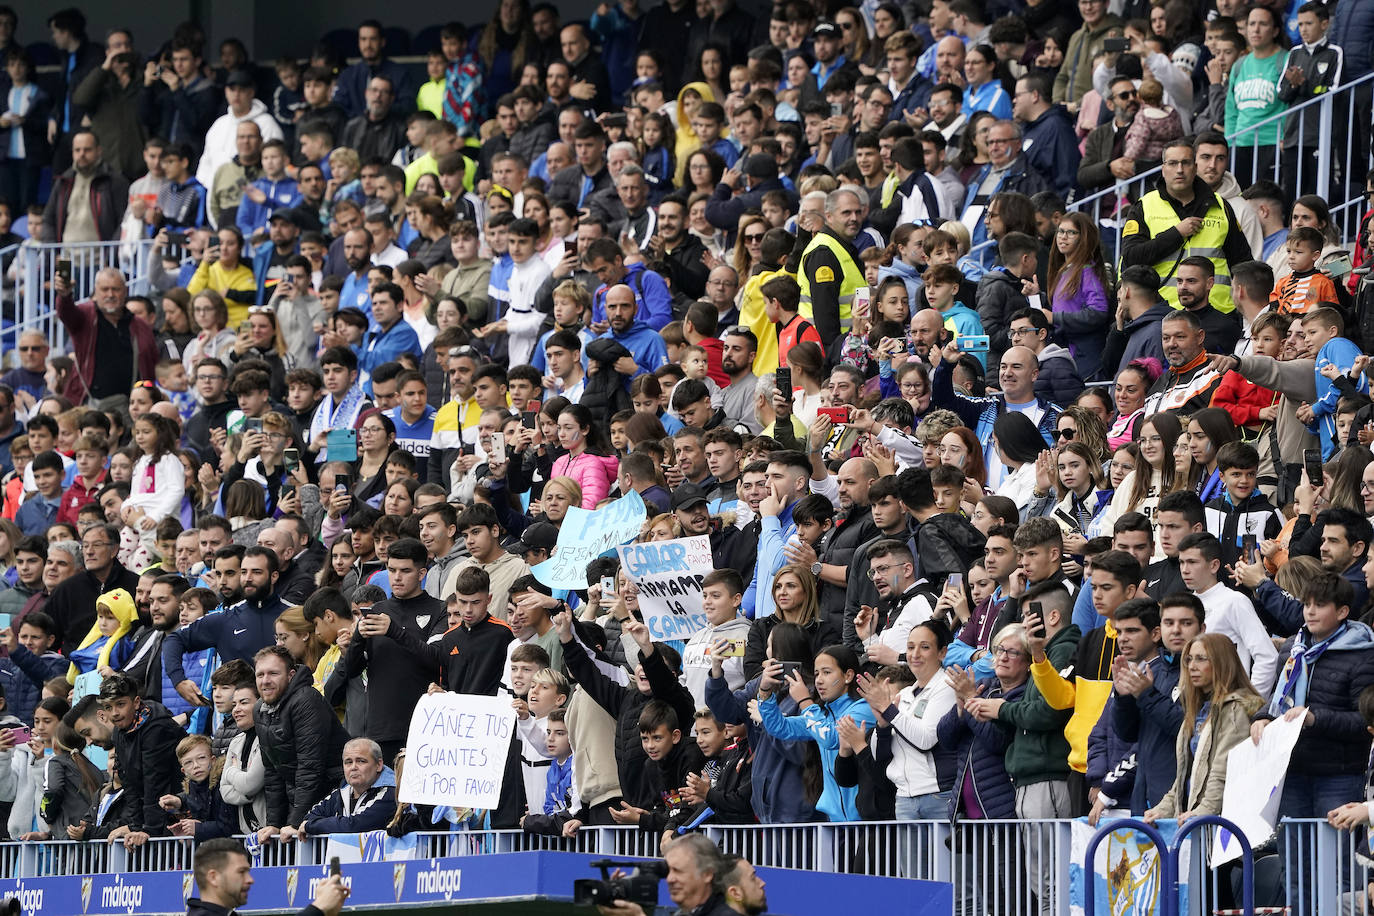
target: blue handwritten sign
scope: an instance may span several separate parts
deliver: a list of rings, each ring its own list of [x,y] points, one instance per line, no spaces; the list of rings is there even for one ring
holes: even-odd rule
[[[551,588],[564,589],[585,589],[588,585],[586,567],[590,561],[635,539],[639,534],[646,519],[646,507],[638,492],[632,490],[628,495],[595,510],[570,507],[560,529],[555,549],[550,559],[535,566],[531,571],[537,580]]]
[[[684,640],[710,625],[702,606],[702,580],[714,567],[708,535],[673,540],[623,545],[619,550],[623,570],[637,588],[639,605],[644,621],[654,640]]]
[[[487,809],[498,808],[506,760],[514,727],[515,713],[507,698],[441,692],[422,696],[411,718],[407,744],[408,753],[398,794],[401,802]]]

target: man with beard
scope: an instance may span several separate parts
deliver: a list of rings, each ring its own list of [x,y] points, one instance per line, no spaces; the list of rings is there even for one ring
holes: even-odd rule
[[[1204,131],[1198,133],[1194,142],[1197,175],[1218,198],[1229,205],[1238,221],[1252,255],[1256,260],[1262,256],[1264,245],[1264,232],[1256,210],[1242,195],[1242,189],[1234,175],[1228,169],[1230,162],[1230,146],[1224,135],[1216,131]],[[1285,187],[1292,188],[1294,183],[1288,182]]]
[[[907,543],[896,539],[883,539],[872,545],[867,552],[870,573],[879,598],[878,606],[863,605],[854,619],[855,632],[864,649],[864,660],[871,665],[881,666],[897,664],[905,653],[908,634],[913,627],[931,617],[936,598],[928,582],[917,578],[915,562]]]
[[[842,189],[829,193],[825,203],[825,221],[807,245],[802,255],[798,278],[801,290],[801,305],[810,304],[815,325],[830,363],[838,363],[844,336],[850,328],[853,293],[866,282],[853,243],[862,225],[865,207],[855,192]]]
[[[356,308],[371,317],[371,303],[368,273],[371,263],[371,253],[373,246],[372,234],[363,227],[348,230],[344,235],[343,253],[348,269],[340,295],[340,308]],[[325,346],[336,345],[332,341]]]
[[[1190,256],[1181,260],[1175,271],[1175,283],[1179,306],[1196,316],[1205,334],[1204,348],[1212,353],[1233,353],[1240,336],[1241,330],[1235,311],[1224,315],[1211,302],[1211,292],[1217,282],[1214,264],[1208,257]]]
[[[877,466],[867,458],[850,458],[841,465],[837,478],[840,513],[833,532],[819,553],[802,541],[787,544],[784,549],[790,563],[808,566],[820,584],[820,608],[822,613],[829,616],[837,631],[843,630],[846,591],[850,572],[850,565],[860,546],[876,538],[879,533],[869,505],[869,490],[879,476]]]
[[[1145,404],[1145,417],[1166,410],[1175,412],[1182,418],[1210,404],[1211,398],[1223,378],[1221,373],[1212,368],[1212,361],[1204,346],[1205,332],[1199,319],[1191,310],[1174,311],[1161,322],[1161,338],[1168,369],[1156,382],[1150,391]]]
[[[174,683],[164,673],[161,651],[166,634],[178,626],[181,596],[191,587],[188,581],[179,575],[165,574],[156,577],[149,590],[146,617],[152,624],[138,630],[133,653],[120,670],[139,684],[142,695],[158,698],[173,716],[189,713],[193,706],[178,694]],[[191,655],[186,658],[183,667],[189,670],[189,677],[199,684],[207,660],[206,653],[194,653],[199,664],[195,664]],[[140,617],[145,617],[144,612],[140,608]]]
[[[712,521],[706,490],[696,484],[684,483],[673,491],[671,503],[673,515],[681,527],[681,537],[709,536],[714,568],[726,568],[733,551],[733,541],[740,532],[733,527],[725,527]]]
[[[928,362],[930,352],[933,348],[938,352],[941,346],[941,338],[944,327],[939,311],[934,309],[922,309],[913,316],[910,327],[914,354],[923,362]]]
[[[741,325],[727,327],[722,337],[721,367],[729,378],[723,392],[722,408],[731,427],[745,427],[751,435],[756,435],[762,428],[752,410],[757,378],[752,369],[758,350],[758,339],[748,327]]]
[[[597,339],[613,339],[623,345],[631,354],[637,368],[626,372],[617,364],[616,371],[622,374],[651,372],[668,362],[666,347],[662,337],[645,322],[636,318],[638,307],[633,289],[623,283],[617,283],[606,290],[604,303],[605,315],[610,328]]]
[[[166,677],[171,679],[178,694],[193,706],[209,705],[197,683],[187,677],[183,663],[183,654],[213,647],[224,662],[238,658],[251,664],[258,649],[275,644],[274,622],[287,606],[275,592],[280,566],[277,554],[267,547],[252,546],[243,551],[241,581],[243,600],[218,613],[202,617],[184,628],[168,633],[163,642],[163,664]],[[220,594],[226,601],[233,596],[226,593],[227,580],[239,585],[231,575],[221,575]],[[218,568],[227,549],[215,557]]]
[[[705,249],[700,239],[688,231],[686,202],[679,197],[670,195],[659,204],[657,232],[648,242],[648,253],[652,259],[666,264],[672,288],[681,291],[694,300],[705,296],[708,270],[703,260]]]
[[[724,864],[721,883],[724,887],[724,900],[729,909],[743,916],[757,916],[767,911],[765,883],[750,862],[742,856],[731,854],[723,856]]]

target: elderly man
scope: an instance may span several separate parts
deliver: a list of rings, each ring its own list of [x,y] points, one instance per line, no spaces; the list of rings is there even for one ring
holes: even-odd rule
[[[998,377],[1002,392],[994,392],[982,397],[967,396],[953,388],[953,370],[962,354],[956,342],[950,342],[941,350],[942,358],[931,379],[932,405],[954,411],[968,428],[974,429],[979,440],[985,443],[985,460],[989,481],[987,485],[995,489],[1003,480],[1006,470],[993,442],[992,430],[997,417],[1007,410],[1023,412],[1036,426],[1048,447],[1054,442],[1052,433],[1061,408],[1035,394],[1035,383],[1039,375],[1039,363],[1033,352],[1025,346],[1012,346],[1001,356]]]
[[[341,145],[356,150],[362,163],[378,157],[389,160],[393,152],[403,144],[405,136],[405,119],[403,113],[395,109],[396,93],[391,77],[379,73],[368,79],[365,98],[365,111],[347,122],[341,137]]]
[[[824,224],[818,227],[811,223],[799,226],[815,233],[803,252],[798,276],[801,292],[802,314],[810,307],[814,322],[830,362],[837,362],[845,335],[849,330],[852,316],[851,311],[855,291],[867,283],[853,243],[861,228],[865,207],[858,194],[849,190],[837,190],[828,195],[825,202]]]
[[[694,916],[731,916],[738,912],[750,912],[748,907],[733,909],[722,892],[728,867],[712,840],[700,834],[691,834],[671,842],[663,856],[669,870],[666,880],[671,899],[679,908],[678,913]],[[615,905],[597,907],[604,916],[645,916],[645,911],[637,904],[618,901]],[[762,892],[761,883],[757,891]],[[736,892],[733,897],[741,897]],[[734,875],[732,868],[728,873]]]
[[[380,746],[370,738],[355,738],[344,745],[342,756],[344,784],[313,806],[300,826],[285,826],[280,834],[283,840],[338,833],[360,833],[384,828],[396,811],[396,783],[394,771],[384,763]]]
[[[104,268],[96,274],[94,299],[80,303],[74,303],[70,278],[54,273],[53,284],[56,311],[71,338],[76,365],[63,393],[72,403],[83,403],[89,399],[114,405],[125,404],[134,381],[154,378],[158,350],[151,326],[135,318],[126,306],[127,287],[123,274],[116,268]]]
[[[1013,120],[999,120],[989,130],[987,140],[989,162],[980,169],[969,182],[961,221],[969,228],[974,248],[989,239],[989,230],[986,219],[988,207],[994,194],[1006,191],[1015,191],[1030,196],[1052,188],[1051,180],[1028,164],[1023,151],[1022,128]],[[978,255],[966,259],[960,266],[969,280],[976,280],[996,263],[997,246],[988,246]]]

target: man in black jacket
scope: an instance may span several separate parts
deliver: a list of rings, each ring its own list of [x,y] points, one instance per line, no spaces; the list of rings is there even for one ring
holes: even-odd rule
[[[329,795],[343,777],[342,753],[348,737],[332,708],[313,685],[313,675],[305,665],[297,665],[283,646],[270,646],[256,653],[255,672],[260,699],[254,710],[254,721],[266,770],[264,790],[267,802],[266,825],[259,830],[258,839],[264,842],[273,835],[290,840],[315,804]],[[409,715],[395,716],[408,722]]]
[[[76,650],[96,620],[95,602],[100,595],[117,588],[123,588],[133,595],[137,590],[139,576],[121,565],[117,558],[120,545],[120,528],[115,525],[101,524],[87,529],[82,537],[82,553],[86,569],[73,575],[55,588],[44,609],[56,625],[57,644],[63,654],[68,656]]]
[[[101,66],[104,56],[100,47],[88,40],[85,15],[77,8],[66,8],[52,15],[47,22],[51,33],[52,43],[60,53],[57,81],[48,122],[48,140],[54,147],[53,174],[66,170],[71,161],[71,138],[80,128],[88,111],[71,99],[74,91],[91,71]],[[120,198],[121,210],[127,198]],[[48,241],[55,241],[54,237],[48,236]]]
[[[405,120],[403,114],[395,109],[395,89],[389,76],[377,72],[368,81],[365,93],[365,111],[348,121],[344,128],[340,145],[354,149],[362,162],[379,157],[388,160],[397,148],[404,144],[405,136]]]
[[[489,574],[479,566],[469,566],[458,573],[454,580],[455,595],[461,623],[447,631],[438,642],[424,642],[413,632],[391,623],[387,635],[396,640],[423,665],[423,670],[433,674],[446,690],[467,694],[495,696],[501,684],[508,645],[515,637],[509,624],[490,615],[491,584]]]
[[[778,177],[778,167],[773,157],[763,153],[755,153],[744,158],[738,171],[730,169],[723,177],[706,206],[706,219],[718,229],[733,234],[738,228],[740,218],[747,210],[762,210],[762,197],[770,191],[781,190],[788,194],[789,210],[795,210],[798,202],[796,192],[788,191]],[[737,183],[742,174],[746,188],[736,195]]]
[[[163,795],[176,794],[180,787],[179,768],[175,752],[177,744],[187,735],[173,720],[167,709],[159,703],[142,699],[140,686],[132,678],[117,674],[104,679],[99,694],[101,707],[113,731],[116,758],[126,797],[126,810],[131,814],[131,823],[115,829],[109,836],[110,840],[123,839],[126,847],[142,845],[150,836],[168,836],[168,813],[158,804]]]
[[[241,841],[230,838],[215,838],[202,844],[195,850],[194,877],[201,896],[187,899],[187,916],[224,916],[245,905],[253,882],[250,872],[251,861]],[[340,876],[332,875],[317,883],[313,902],[298,912],[296,916],[337,916],[350,892]]]
[[[392,590],[392,599],[375,604],[370,612],[359,619],[357,634],[350,643],[344,658],[345,675],[350,678],[358,677],[367,669],[369,698],[366,735],[380,743],[389,766],[407,739],[410,712],[432,682],[431,670],[415,663],[413,653],[394,637],[396,627],[406,630],[423,643],[438,642],[442,637],[448,621],[445,602],[429,596],[422,587],[429,560],[425,547],[415,538],[401,538],[388,547],[387,569]]]
[[[663,199],[658,208],[658,232],[649,242],[649,253],[652,258],[661,260],[668,266],[668,274],[673,289],[681,291],[693,299],[702,298],[706,293],[706,286],[709,270],[702,259],[706,249],[701,240],[688,231],[687,219],[688,213],[685,200],[676,194]]]

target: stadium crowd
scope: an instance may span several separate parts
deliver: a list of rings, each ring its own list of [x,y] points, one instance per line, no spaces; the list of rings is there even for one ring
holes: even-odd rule
[[[287,842],[327,833],[492,826],[569,836],[585,825],[634,824],[669,841],[688,825],[910,819],[1191,817],[1220,811],[1228,750],[1278,718],[1303,719],[1279,813],[1363,828],[1373,712],[1374,406],[1361,266],[1368,260],[1367,213],[1355,239],[1339,239],[1332,207],[1374,192],[1365,128],[1330,169],[1331,202],[1317,195],[1316,109],[1294,109],[1374,70],[1374,5],[1339,2],[946,0],[741,6],[730,0],[602,3],[588,22],[563,22],[555,5],[503,0],[487,24],[442,26],[419,74],[388,56],[383,25],[364,21],[351,65],[329,47],[258,70],[233,38],[208,59],[202,30],[184,23],[163,43],[116,28],[99,44],[74,8],[47,20],[56,74],[40,78],[13,9],[0,7],[3,84],[0,244],[76,243],[154,241],[149,274],[33,275],[65,328],[69,352],[26,330],[0,386],[2,721],[0,783],[11,838],[142,841],[167,834]],[[715,569],[699,581],[706,626],[685,640],[656,639],[642,618],[634,578],[609,556],[589,564],[585,589],[551,590],[530,571],[554,552],[570,509],[594,510],[635,492],[648,509],[641,542],[707,536]],[[458,811],[397,802],[410,711],[427,691],[509,696],[519,719],[498,809]],[[1052,874],[1044,858],[1031,872],[1043,904]],[[1369,93],[1340,96],[1368,126]],[[72,685],[94,671],[99,684],[72,704]],[[82,751],[109,750],[105,774]]]

